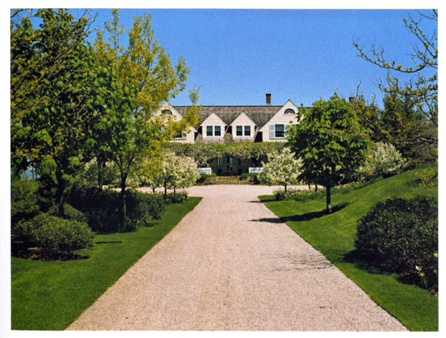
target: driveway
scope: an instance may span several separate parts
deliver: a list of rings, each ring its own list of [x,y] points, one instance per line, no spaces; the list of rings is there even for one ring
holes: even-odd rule
[[[405,331],[405,327],[370,299],[364,292],[312,247],[283,223],[257,199],[258,195],[271,193],[274,188],[263,186],[227,185],[196,187],[189,189],[190,196],[204,196],[203,200],[174,229],[131,268],[70,326],[67,330],[161,330],[165,331],[188,330],[222,331],[226,330],[253,331]]]

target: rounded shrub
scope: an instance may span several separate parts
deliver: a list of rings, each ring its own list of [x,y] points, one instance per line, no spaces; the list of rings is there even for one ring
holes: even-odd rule
[[[355,241],[355,246],[359,253],[375,265],[389,271],[394,271],[407,276],[414,274],[429,279],[429,284],[436,283],[438,264],[438,203],[436,199],[420,196],[412,199],[394,198],[378,203],[363,217],[357,223],[357,235]]]
[[[32,219],[21,223],[18,226],[23,237],[40,248],[57,254],[66,253],[76,250],[85,248],[93,245],[94,234],[86,223],[64,219],[44,213],[38,215]]]

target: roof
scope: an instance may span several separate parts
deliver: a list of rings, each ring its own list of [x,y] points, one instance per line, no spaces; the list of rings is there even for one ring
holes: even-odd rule
[[[260,128],[264,126],[283,106],[278,106],[267,105],[263,106],[202,106],[198,113],[200,120],[196,128],[214,112],[222,121],[228,125],[231,125],[234,120],[242,113],[244,113]],[[183,117],[189,106],[173,106]]]

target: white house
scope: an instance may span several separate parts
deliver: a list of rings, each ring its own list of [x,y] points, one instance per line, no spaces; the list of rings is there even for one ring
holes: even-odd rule
[[[299,123],[298,114],[298,108],[290,99],[283,105],[271,105],[271,94],[266,94],[266,105],[240,106],[202,106],[198,113],[199,117],[199,121],[197,125],[190,127],[188,131],[172,139],[172,142],[197,143],[216,143],[239,142],[286,142],[286,132],[290,125]],[[220,159],[216,159],[211,164],[213,171],[219,174],[238,174],[248,171],[249,162],[227,156]],[[157,113],[177,121],[183,117],[187,111],[188,106],[173,106],[166,102]]]

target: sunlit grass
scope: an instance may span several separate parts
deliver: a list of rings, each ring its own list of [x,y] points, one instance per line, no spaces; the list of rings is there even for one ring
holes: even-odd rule
[[[383,273],[369,266],[365,266],[348,258],[354,251],[354,242],[357,220],[364,216],[366,212],[378,202],[393,197],[400,197],[411,198],[417,195],[438,197],[438,186],[427,188],[418,184],[419,179],[416,173],[424,169],[418,169],[388,178],[362,188],[351,191],[345,194],[339,193],[334,195],[332,199],[332,205],[346,205],[328,216],[322,212],[325,207],[325,199],[317,199],[304,202],[297,202],[293,200],[277,201],[272,201],[270,196],[261,196],[261,200],[278,216],[282,218],[291,228],[325,256],[366,292],[370,295],[373,300],[402,322],[405,326],[414,331],[438,331],[438,298],[418,286],[401,283],[395,274]]]
[[[11,301],[12,330],[63,330],[69,325],[109,287],[115,283],[132,265],[165,236],[179,223],[181,219],[197,205],[202,198],[190,197],[185,203],[168,205],[162,219],[154,222],[152,227],[142,227],[136,232],[101,235],[95,236],[93,247],[82,251],[82,255],[87,255],[91,257],[83,260],[42,262],[12,257],[11,268]]]

